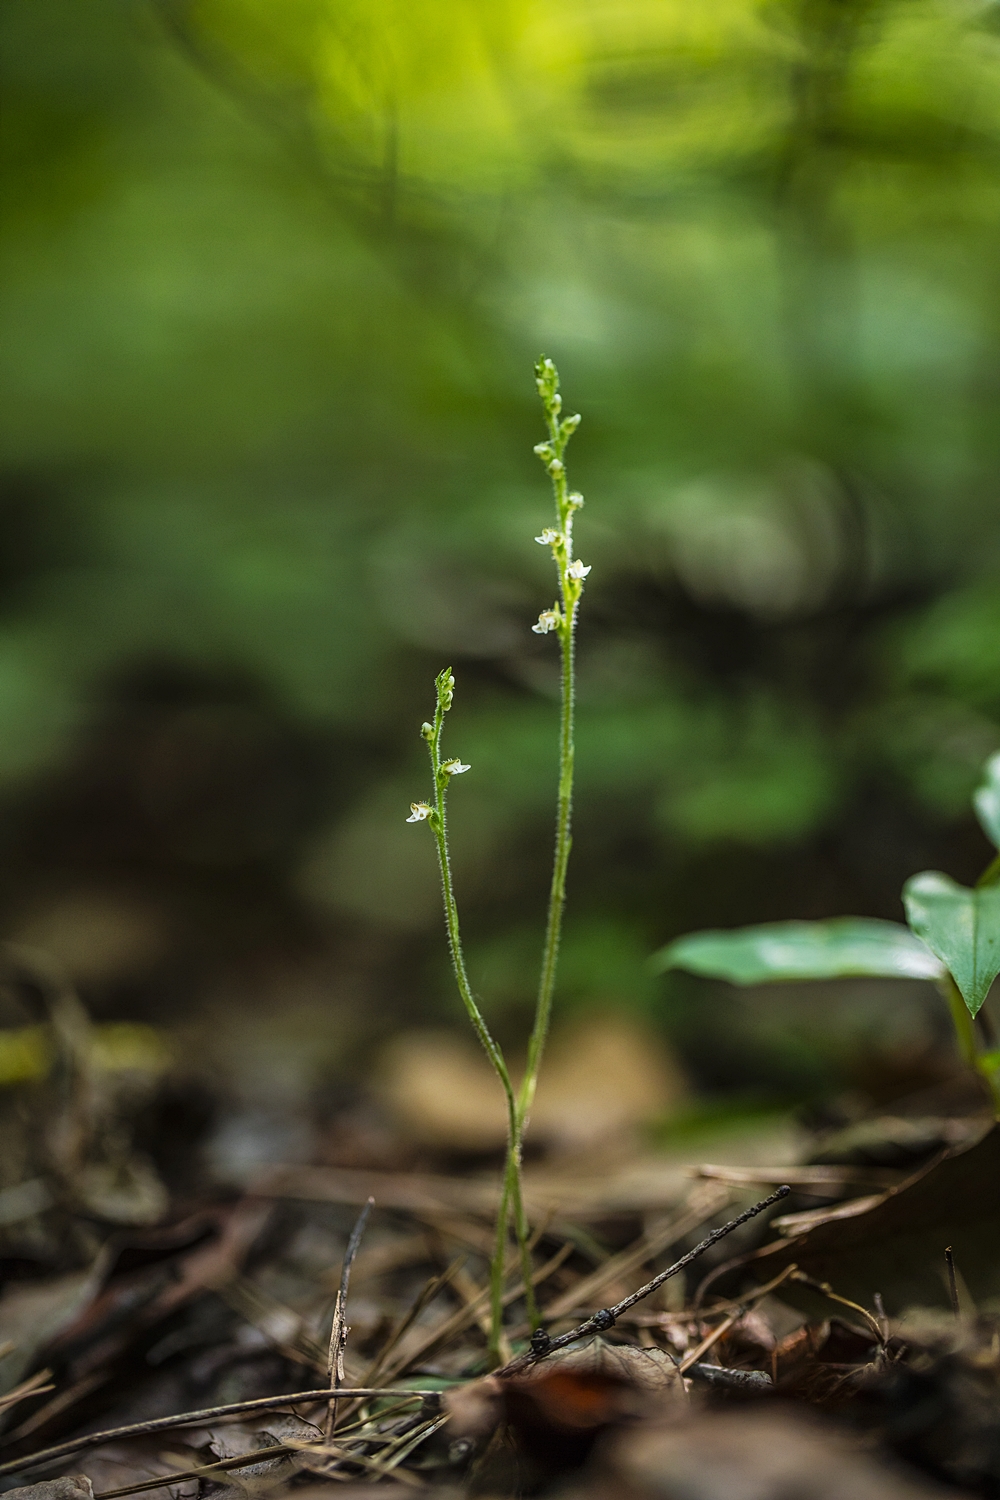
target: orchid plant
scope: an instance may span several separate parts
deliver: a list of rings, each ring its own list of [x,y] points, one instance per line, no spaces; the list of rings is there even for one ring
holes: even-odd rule
[[[741,985],[778,981],[863,976],[930,979],[936,983],[949,1007],[962,1060],[981,1076],[1000,1120],[1000,1050],[980,1014],[991,985],[1000,970],[1000,855],[998,851],[973,888],[963,887],[941,872],[929,871],[913,875],[901,892],[908,925],[867,918],[844,917],[820,922],[784,922],[726,931],[708,931],[682,936],[662,949],[652,960],[659,970],[679,969]],[[983,781],[974,794],[973,805],[984,832],[1000,851],[1000,754],[996,755],[986,764]]]
[[[503,1053],[491,1033],[472,990],[465,963],[449,853],[446,802],[452,778],[472,769],[457,758],[444,758],[441,746],[445,717],[454,703],[455,677],[447,667],[435,679],[436,699],[433,720],[423,723],[420,733],[428,745],[432,772],[433,800],[412,803],[408,822],[429,824],[436,842],[449,947],[457,988],[467,1013],[503,1089],[507,1110],[507,1146],[490,1277],[490,1356],[496,1364],[502,1359],[504,1289],[509,1228],[513,1220],[529,1321],[534,1332],[540,1324],[533,1292],[531,1250],[521,1182],[522,1150],[550,1021],[555,985],[570,851],[574,758],[575,627],[585,579],[592,569],[573,556],[573,520],[584,498],[569,488],[564,451],[582,419],[577,415],[563,417],[558,372],[551,358],[538,361],[534,373],[549,436],[534,448],[550,478],[555,506],[555,525],[545,526],[534,541],[550,550],[558,579],[558,596],[552,606],[543,610],[531,629],[539,635],[556,634],[561,652],[561,699],[558,745],[558,779],[555,849],[536,1003],[523,1077],[516,1087]]]

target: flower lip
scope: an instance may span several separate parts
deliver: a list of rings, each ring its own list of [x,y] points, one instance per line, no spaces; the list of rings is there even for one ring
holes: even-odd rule
[[[426,820],[430,817],[432,810],[429,804],[422,802],[415,802],[411,804],[411,812],[409,817],[405,821],[409,823],[415,823]]]
[[[442,764],[442,770],[451,775],[463,774],[471,768],[469,764],[463,764],[457,757]]]
[[[560,623],[560,617],[557,611],[552,608],[541,612],[536,624],[531,627],[534,633],[545,634],[557,629]]]

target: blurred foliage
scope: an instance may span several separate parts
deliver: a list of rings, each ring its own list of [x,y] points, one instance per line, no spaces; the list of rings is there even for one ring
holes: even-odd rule
[[[1000,745],[1000,279],[1000,6],[990,0],[634,0],[630,3],[337,0],[8,0],[3,10],[5,196],[0,384],[5,474],[0,516],[0,771],[11,807],[37,809],[7,822],[9,903],[24,902],[24,869],[170,867],[179,883],[266,865],[321,927],[370,930],[426,997],[437,985],[438,910],[430,847],[401,820],[426,787],[417,727],[430,706],[432,673],[451,660],[459,677],[452,748],[474,765],[452,808],[459,889],[496,1003],[524,992],[523,937],[544,884],[555,769],[555,655],[527,627],[548,600],[547,560],[530,539],[548,513],[530,364],[541,349],[558,359],[570,408],[585,412],[572,477],[588,494],[578,545],[593,566],[581,634],[578,825],[565,982],[578,999],[647,995],[636,955],[693,925],[853,910],[896,919],[902,875],[937,862],[970,879],[984,854],[966,807],[983,758]],[[114,801],[133,833],[110,839],[96,809]]]

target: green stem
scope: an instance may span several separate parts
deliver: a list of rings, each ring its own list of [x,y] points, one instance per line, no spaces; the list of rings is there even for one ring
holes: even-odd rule
[[[573,603],[564,627],[560,632],[562,652],[560,746],[560,759],[555,849],[540,977],[533,1028],[530,1036],[525,1073],[518,1099],[522,1125],[526,1124],[535,1093],[542,1055],[548,1031],[554,993],[566,891],[567,871],[572,842],[571,829],[574,759],[574,633],[576,607]]]
[[[497,1222],[496,1248],[491,1267],[491,1317],[489,1347],[491,1361],[501,1363],[504,1267],[508,1224],[513,1200],[519,1239],[525,1245],[520,1223],[523,1218],[520,1188],[520,1133],[517,1100],[503,1054],[491,1034],[472,992],[465,963],[451,869],[447,835],[446,794],[450,774],[441,767],[440,744],[445,710],[439,695],[429,747],[435,788],[435,802],[431,821],[436,843],[450,953],[457,986],[468,1015],[504,1091],[508,1115],[508,1138],[507,1157]]]
[[[536,1090],[542,1056],[550,1024],[565,903],[567,871],[572,844],[571,830],[574,769],[575,663],[575,626],[582,584],[567,572],[572,558],[572,524],[576,501],[570,501],[563,456],[570,434],[562,431],[559,419],[559,407],[550,402],[545,405],[551,445],[560,465],[551,476],[559,530],[564,541],[555,555],[558,570],[561,601],[559,633],[561,656],[561,698],[559,744],[559,771],[555,847],[538,991],[523,1080],[518,1095],[518,1134],[523,1138]],[[525,1290],[528,1318],[533,1330],[539,1322],[529,1269],[525,1273]],[[527,1251],[527,1226],[522,1213],[518,1234],[524,1266],[530,1269],[530,1256]]]
[[[1000,1121],[1000,1077],[996,1071],[979,1052],[973,1018],[957,985],[951,975],[947,974],[942,982],[941,987],[949,1007],[955,1029],[960,1054],[964,1062],[979,1074],[987,1086],[996,1116]]]

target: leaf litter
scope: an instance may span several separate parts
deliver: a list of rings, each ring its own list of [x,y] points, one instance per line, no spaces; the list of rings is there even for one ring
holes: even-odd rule
[[[409,1171],[382,1155],[378,1170],[319,1162],[266,1170],[241,1193],[207,1181],[170,1199],[139,1152],[131,1162],[127,1115],[112,1091],[85,1087],[87,1017],[63,1003],[67,1065],[61,1074],[21,1090],[18,1107],[31,1127],[23,1180],[43,1184],[4,1233],[5,1281],[0,1303],[0,1485],[17,1500],[112,1500],[136,1493],[181,1500],[217,1496],[310,1500],[376,1491],[444,1496],[682,1497],[686,1500],[857,1500],[1000,1492],[1000,1132],[977,1115],[871,1119],[788,1162],[690,1162],[687,1169],[543,1159],[525,1175],[534,1279],[545,1323],[530,1339],[512,1246],[505,1293],[510,1360],[499,1372],[487,1369],[488,1263],[496,1183],[467,1170]],[[952,1247],[959,1316],[949,1300],[944,1248]]]

